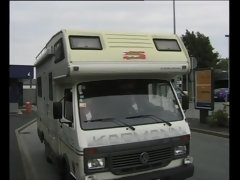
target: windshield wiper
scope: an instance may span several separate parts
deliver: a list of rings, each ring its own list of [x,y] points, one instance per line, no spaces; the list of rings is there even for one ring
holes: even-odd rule
[[[125,118],[127,119],[142,118],[148,118],[149,117],[153,119],[158,121],[159,123],[160,121],[165,123],[170,126],[173,125],[171,123],[154,115],[138,115],[136,116],[130,116]]]
[[[112,117],[106,117],[108,118],[103,118],[95,119],[87,121],[84,122],[93,122],[100,121],[105,122],[112,121],[116,123],[119,122],[123,125],[124,125],[134,131],[136,129],[134,127],[126,123],[116,119]]]
[[[108,118],[100,118],[91,120],[87,120],[83,122],[89,122],[102,121],[106,121],[104,122],[109,121],[111,121],[115,119],[116,118],[110,117],[106,117]]]

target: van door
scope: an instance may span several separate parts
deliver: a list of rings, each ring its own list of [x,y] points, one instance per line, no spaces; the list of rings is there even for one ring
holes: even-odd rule
[[[76,140],[74,140],[76,136],[74,135],[76,134],[74,125],[73,106],[73,93],[71,88],[66,88],[64,91],[63,107],[63,118],[60,120],[63,122],[68,122],[68,123],[72,122],[71,125],[64,123],[60,123],[59,121],[59,136],[62,142],[61,148],[63,148],[62,144],[65,148],[66,146],[64,145],[66,145],[71,149],[76,146],[75,141]],[[64,151],[64,149],[60,149],[63,151]]]
[[[43,95],[44,113],[44,118],[46,121],[46,125],[48,133],[48,137],[47,140],[50,146],[54,153],[58,154],[58,132],[57,127],[58,125],[56,120],[54,120],[53,115],[53,85],[52,72],[44,72],[43,77],[44,88],[43,89]]]

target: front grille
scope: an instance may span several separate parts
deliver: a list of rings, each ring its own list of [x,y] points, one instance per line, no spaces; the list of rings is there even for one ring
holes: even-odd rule
[[[115,154],[111,157],[112,172],[115,174],[123,174],[127,173],[136,172],[149,169],[163,167],[169,164],[170,162],[173,158],[173,152],[174,152],[172,147],[168,147],[164,148],[151,150],[130,152],[127,152]],[[144,152],[148,154],[148,160],[146,163],[142,163],[140,159],[140,155]]]

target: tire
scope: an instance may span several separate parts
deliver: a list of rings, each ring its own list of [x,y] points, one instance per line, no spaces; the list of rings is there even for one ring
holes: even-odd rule
[[[63,160],[62,164],[61,168],[62,166],[61,170],[61,174],[62,180],[74,180],[74,179],[70,173],[70,169],[68,163],[67,164],[66,160]]]
[[[44,136],[43,132],[38,129],[37,128],[37,133],[41,143],[45,142],[44,141]]]

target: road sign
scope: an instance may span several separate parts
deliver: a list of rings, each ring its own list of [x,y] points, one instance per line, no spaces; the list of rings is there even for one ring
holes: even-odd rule
[[[200,109],[213,110],[214,108],[213,89],[213,76],[212,69],[197,69],[199,70],[195,70],[195,107],[196,109]]]

